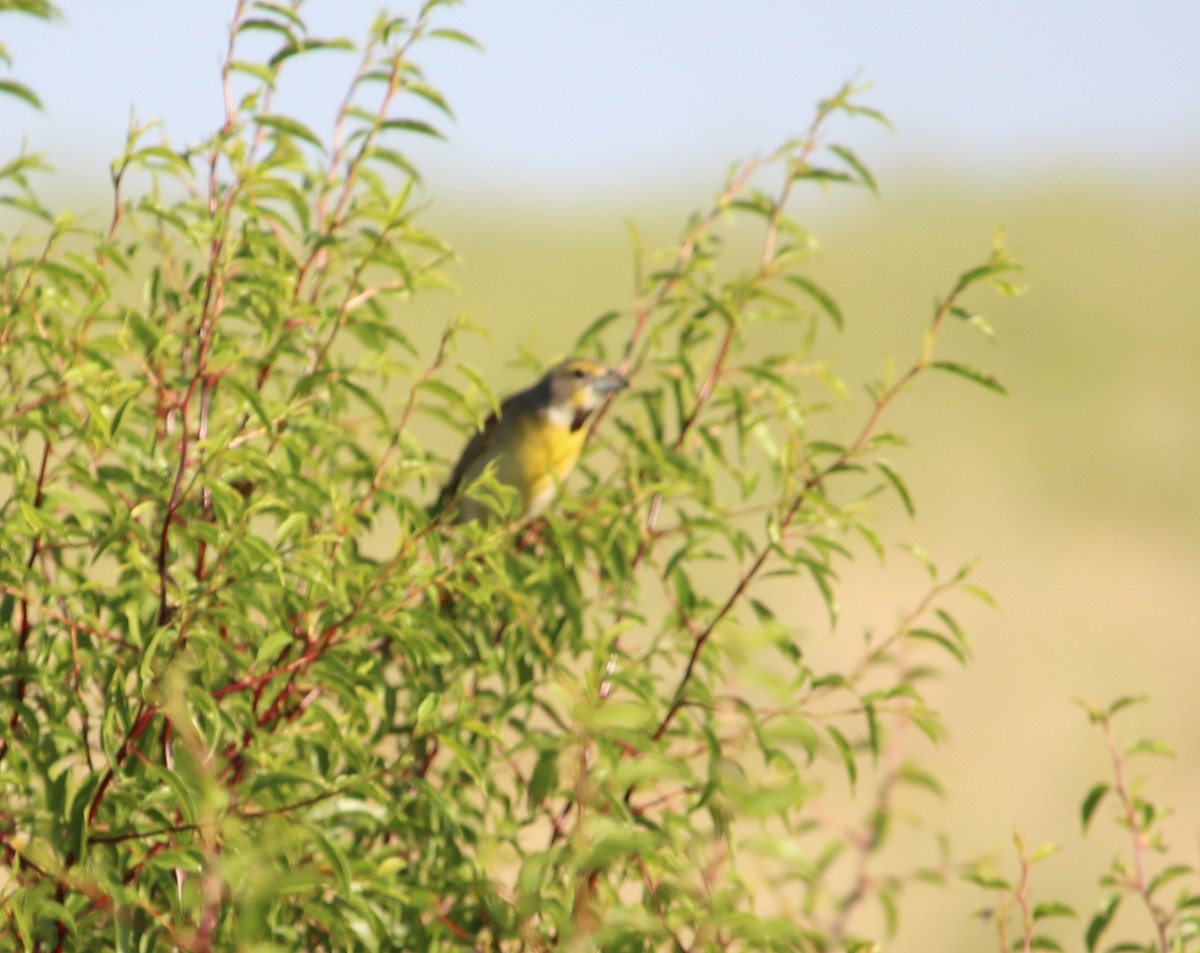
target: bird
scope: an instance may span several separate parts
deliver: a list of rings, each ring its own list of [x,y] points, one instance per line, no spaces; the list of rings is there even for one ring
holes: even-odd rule
[[[482,501],[463,494],[491,463],[497,480],[517,490],[518,520],[531,519],[545,513],[575,466],[589,433],[588,420],[608,395],[630,386],[626,378],[599,361],[571,357],[552,367],[537,383],[505,398],[483,427],[470,438],[431,511],[436,514],[454,505],[456,522],[486,521],[492,510]]]

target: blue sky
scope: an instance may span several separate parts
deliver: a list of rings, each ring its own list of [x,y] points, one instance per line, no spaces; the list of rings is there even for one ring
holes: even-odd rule
[[[923,164],[1001,174],[1069,164],[1128,172],[1186,172],[1200,157],[1200,2],[1012,0],[1008,3],[861,0],[613,0],[591,3],[478,0],[444,12],[444,22],[473,34],[487,48],[483,55],[454,45],[427,46],[419,59],[458,113],[449,144],[420,144],[414,155],[434,187],[555,195],[608,192],[711,181],[730,161],[766,149],[807,125],[814,102],[856,73],[875,84],[867,99],[890,115],[896,133],[844,127],[843,135],[874,169]],[[0,143],[10,155],[22,136],[62,167],[102,181],[106,160],[120,148],[132,108],[141,119],[163,118],[175,145],[197,141],[220,120],[218,68],[233,0],[60,0],[64,18],[48,26],[10,14],[0,17],[0,38],[16,62],[10,74],[35,88],[47,106],[45,115],[0,99]],[[354,57],[325,53],[286,84],[282,101],[324,131]],[[379,0],[310,0],[303,9],[315,32],[360,37]],[[395,1],[393,10],[412,10],[416,4]]]

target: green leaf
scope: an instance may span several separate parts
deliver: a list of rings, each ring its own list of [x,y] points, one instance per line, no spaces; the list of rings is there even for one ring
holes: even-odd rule
[[[995,331],[982,315],[960,306],[954,306],[950,308],[950,313],[954,316],[973,327],[990,340],[995,340]]]
[[[873,764],[878,764],[881,742],[881,732],[877,712],[874,704],[864,702],[863,709],[867,724],[867,739],[868,747],[872,755]]]
[[[893,125],[883,112],[875,109],[847,102],[840,107],[845,112],[852,115],[863,116],[892,130]]]
[[[1135,696],[1121,696],[1109,705],[1107,709],[1107,713],[1110,717],[1115,715],[1126,708],[1145,703],[1148,701],[1148,696],[1142,695]]]
[[[967,655],[959,644],[949,637],[937,631],[923,628],[910,629],[907,634],[909,638],[933,642],[941,647],[963,666],[967,664]]]
[[[896,775],[899,781],[927,791],[939,798],[945,798],[945,790],[939,781],[932,775],[912,764],[903,764]]]
[[[279,35],[288,40],[293,40],[295,35],[293,28],[303,29],[304,25],[302,20],[292,12],[275,4],[260,3],[255,5],[255,9],[273,12],[290,22],[290,25],[286,23],[281,23],[265,17],[248,17],[242,20],[237,24],[239,33],[244,32],[264,31]]]
[[[905,509],[910,517],[915,515],[915,509],[909,492],[902,478],[888,464],[881,462],[876,462],[876,468],[885,478],[900,498]]]
[[[430,37],[443,39],[471,47],[482,52],[484,48],[474,39],[470,36],[458,30],[445,28],[437,28],[429,31],[426,35]]]
[[[613,310],[603,313],[591,322],[577,338],[575,347],[577,351],[585,351],[591,346],[598,343],[601,336],[606,328],[621,316],[621,312]]]
[[[960,291],[987,278],[1007,273],[1015,269],[1015,265],[1006,261],[994,261],[982,266],[970,269],[959,276],[958,287]]]
[[[265,671],[276,664],[281,652],[296,642],[295,638],[291,633],[283,631],[276,631],[269,635],[262,643],[256,653],[252,667],[259,672]]]
[[[930,367],[960,376],[999,394],[1007,395],[1007,391],[997,379],[975,368],[958,362],[940,360],[930,363]]]
[[[449,118],[454,119],[453,111],[440,92],[426,83],[420,82],[409,82],[405,87],[406,91],[423,99]]]
[[[381,123],[380,128],[384,130],[395,130],[412,132],[440,139],[445,139],[444,135],[430,123],[415,119],[391,119]]]
[[[1093,953],[1101,937],[1110,924],[1121,904],[1121,894],[1113,894],[1108,897],[1099,910],[1089,921],[1085,934],[1085,944],[1089,953]]]
[[[311,144],[319,149],[324,149],[324,145],[318,136],[306,126],[293,118],[279,115],[259,115],[254,117],[254,121],[260,125],[285,135],[293,136]]]
[[[991,608],[998,608],[998,604],[994,597],[986,589],[974,584],[961,585],[960,590],[976,599]]]
[[[422,178],[418,170],[407,157],[400,153],[376,144],[365,151],[365,157],[374,160],[393,166],[403,172],[416,182],[421,182]]]
[[[1044,919],[1047,917],[1070,917],[1079,918],[1079,913],[1076,913],[1073,908],[1066,904],[1054,903],[1054,901],[1048,901],[1048,903],[1043,903],[1033,907],[1033,919]]]
[[[1082,830],[1086,833],[1097,808],[1111,789],[1108,783],[1098,783],[1091,788],[1085,797],[1081,807]]]
[[[1004,296],[1014,298],[1024,295],[1028,291],[1027,286],[1017,285],[1001,279],[997,279],[993,281],[993,287]]]
[[[1008,881],[992,870],[981,868],[974,868],[963,875],[964,879],[984,889],[1008,892],[1012,890],[1012,886]]]
[[[844,765],[852,793],[855,789],[858,776],[856,759],[851,745],[842,732],[835,727],[831,725],[826,727],[827,734],[835,743]]]
[[[803,276],[792,275],[784,279],[790,284],[806,294],[810,298],[828,315],[837,329],[841,331],[844,327],[844,319],[839,307],[834,299],[818,284]]]
[[[861,180],[873,193],[878,194],[877,183],[865,165],[861,162],[853,151],[846,147],[834,144],[830,144],[829,150],[843,159],[858,175]]]
[[[541,751],[540,756],[530,777],[527,795],[530,809],[536,811],[546,797],[550,795],[557,785],[558,781],[558,761],[559,751],[552,749]]]
[[[831,169],[812,166],[806,164],[797,167],[792,174],[793,181],[809,180],[846,183],[852,184],[857,181],[847,173]]]
[[[1038,846],[1030,855],[1028,859],[1030,864],[1035,864],[1060,851],[1061,849],[1060,845],[1052,842],[1048,842]]]
[[[457,762],[470,777],[478,783],[482,784],[484,780],[484,772],[478,759],[472,751],[464,745],[451,732],[445,732],[438,735],[439,744],[451,753]]]
[[[1126,756],[1130,757],[1145,754],[1171,759],[1175,759],[1175,752],[1164,743],[1155,739],[1139,739],[1125,749]]]
[[[66,842],[63,846],[65,851],[77,858],[85,856],[88,834],[87,812],[100,779],[99,773],[91,772],[75,792],[67,815],[68,821],[66,835]]]
[[[42,102],[32,90],[26,86],[11,80],[0,80],[0,95],[8,95],[21,100],[40,111],[44,108]]]
[[[1189,876],[1194,872],[1190,866],[1182,864],[1175,864],[1169,866],[1152,878],[1148,884],[1147,894],[1151,895],[1164,885],[1181,877]]]
[[[261,64],[252,62],[239,60],[230,63],[231,72],[252,76],[268,86],[273,86],[277,75],[277,71]]]
[[[337,842],[327,836],[320,829],[309,826],[308,833],[313,839],[317,848],[323,855],[328,863],[332,873],[332,886],[342,894],[347,895],[351,892],[354,879],[350,860]]]

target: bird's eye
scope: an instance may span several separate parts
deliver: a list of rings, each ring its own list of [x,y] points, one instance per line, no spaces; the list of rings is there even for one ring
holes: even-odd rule
[[[577,379],[581,379],[587,376],[587,373],[585,369],[580,367],[572,368],[572,376]]]

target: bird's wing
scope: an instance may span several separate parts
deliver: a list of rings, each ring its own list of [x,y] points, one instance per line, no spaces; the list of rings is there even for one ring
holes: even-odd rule
[[[480,430],[473,435],[467,443],[447,482],[430,512],[439,513],[463,488],[463,484],[471,481],[481,472],[484,466],[503,449],[500,445],[514,434],[517,422],[527,415],[538,412],[547,400],[544,381],[531,387],[510,395],[501,402],[498,412],[491,413]]]
[[[488,458],[494,441],[499,419],[496,413],[491,413],[485,422],[483,427],[472,436],[465,446],[443,491],[443,496],[451,496],[458,492],[468,472],[480,461]]]
[[[494,412],[489,415],[482,428],[470,438],[431,511],[437,513],[462,490],[464,483],[474,478],[498,451],[497,441],[503,426],[529,410],[528,406],[533,401],[532,388],[509,396],[502,402],[498,413]]]
[[[485,422],[483,427],[472,436],[465,446],[449,478],[443,487],[432,509],[433,512],[439,512],[459,491],[468,473],[480,460],[486,460],[490,454],[499,418],[496,413],[491,413]]]

